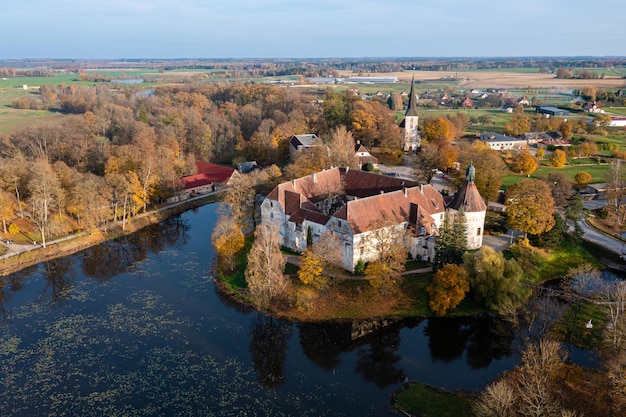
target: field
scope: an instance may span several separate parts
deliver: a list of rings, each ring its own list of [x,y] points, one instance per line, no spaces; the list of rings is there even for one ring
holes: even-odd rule
[[[414,71],[383,73],[366,73],[362,75],[396,77],[401,82],[409,83],[414,75],[416,81],[427,81],[434,82],[452,78],[458,80],[450,86],[457,88],[519,88],[523,89],[530,88],[550,88],[556,91],[560,90],[577,89],[592,85],[602,89],[623,88],[626,82],[620,75],[608,75],[608,69],[604,79],[587,80],[567,79],[557,79],[554,74],[541,74],[537,72],[520,72],[509,70],[501,70],[499,71]],[[339,74],[345,77],[355,75],[345,70]]]

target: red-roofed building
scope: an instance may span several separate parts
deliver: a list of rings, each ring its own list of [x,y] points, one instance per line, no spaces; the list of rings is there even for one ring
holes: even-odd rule
[[[376,259],[376,251],[372,236],[380,229],[397,229],[403,232],[409,230],[408,243],[409,251],[413,257],[429,261],[433,261],[436,237],[446,212],[446,206],[442,195],[430,185],[421,185],[412,181],[346,168],[334,168],[277,185],[267,196],[261,205],[261,223],[278,225],[281,235],[281,244],[295,251],[304,251],[307,246],[307,236],[311,237],[314,244],[323,233],[330,232],[341,240],[342,267],[352,271],[360,259],[366,262]],[[483,223],[468,225],[468,234],[479,235],[482,244],[485,208],[475,188],[464,194],[471,206],[464,207],[468,213],[475,207],[482,209]]]
[[[196,174],[181,178],[183,189],[175,196],[168,199],[168,203],[185,200],[192,196],[210,193],[223,186],[227,186],[233,175],[239,175],[235,169],[223,166],[200,161],[196,161]]]

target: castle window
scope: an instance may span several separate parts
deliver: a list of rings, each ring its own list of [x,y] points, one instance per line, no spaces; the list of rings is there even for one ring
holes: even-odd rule
[[[478,228],[477,231],[477,236],[480,236],[481,234],[481,228]]]
[[[295,227],[296,231],[302,232],[303,228],[302,230],[302,224],[296,223]]]

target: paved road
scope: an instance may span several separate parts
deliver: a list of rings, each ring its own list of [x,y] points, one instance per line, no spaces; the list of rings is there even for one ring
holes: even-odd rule
[[[583,231],[583,239],[597,244],[609,250],[618,254],[622,254],[624,249],[624,243],[621,241],[609,236],[603,234],[590,227],[585,220],[581,220],[579,224]]]

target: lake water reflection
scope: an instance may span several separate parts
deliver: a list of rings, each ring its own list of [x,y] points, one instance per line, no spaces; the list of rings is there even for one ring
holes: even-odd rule
[[[97,416],[174,416],[268,416],[386,416],[390,395],[407,379],[452,389],[478,389],[519,361],[512,332],[490,319],[403,320],[353,341],[351,324],[296,324],[264,316],[220,296],[212,283],[211,266],[214,254],[210,241],[217,205],[208,205],[172,218],[160,224],[68,257],[39,265],[1,279],[0,372],[4,383],[0,389],[0,416],[62,415]]]

